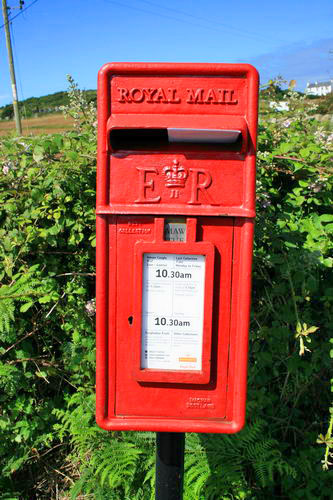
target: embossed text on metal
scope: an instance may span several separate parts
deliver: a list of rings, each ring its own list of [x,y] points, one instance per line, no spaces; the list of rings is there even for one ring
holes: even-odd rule
[[[237,93],[234,89],[218,88],[186,88],[182,94],[177,88],[165,88],[161,87],[157,88],[144,88],[136,87],[130,88],[122,87],[118,87],[118,102],[123,103],[141,103],[145,102],[151,104],[157,103],[164,104],[177,104],[183,101],[189,104],[225,104],[233,105],[238,104]]]

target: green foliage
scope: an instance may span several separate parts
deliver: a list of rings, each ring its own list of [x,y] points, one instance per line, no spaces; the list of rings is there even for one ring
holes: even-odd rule
[[[308,487],[294,488],[289,480],[283,482],[283,492],[289,498],[316,498],[316,489],[321,484],[322,497],[325,498],[326,485],[332,479],[318,471],[320,452],[315,446],[316,434],[321,431],[327,420],[327,409],[330,405],[329,384],[331,369],[328,340],[331,333],[333,290],[333,220],[332,197],[333,177],[332,160],[333,144],[331,135],[322,131],[308,113],[313,109],[307,108],[305,99],[291,92],[289,112],[266,118],[260,125],[258,164],[258,200],[254,276],[254,295],[251,343],[252,365],[250,369],[250,402],[252,414],[260,415],[263,411],[270,425],[271,435],[283,443],[284,455],[289,455],[298,475],[308,482]],[[315,480],[314,470],[321,479]]]
[[[331,93],[327,95],[318,99],[318,105],[317,112],[321,114],[332,114],[333,112],[333,93]]]
[[[33,97],[20,101],[20,107],[22,116],[26,118],[38,115],[38,116],[61,111],[61,107],[69,105],[69,98],[68,93],[64,91],[60,91],[49,95],[38,97]],[[14,113],[12,104],[8,104],[8,105],[0,107],[0,120],[9,119],[13,119]],[[96,103],[96,90],[85,90],[87,91],[82,91],[88,103]]]
[[[74,499],[79,497],[121,500],[151,500],[154,496],[154,466],[155,438],[152,433],[104,432],[94,423],[94,241],[95,169],[95,111],[71,78],[67,112],[76,119],[76,130],[67,134],[21,139],[3,139],[0,144],[0,281],[0,490],[3,498],[56,498],[60,488]],[[333,214],[332,136],[311,117],[317,100],[308,100],[289,89],[282,91],[272,81],[266,91],[267,99],[288,100],[289,112],[264,112],[259,125],[258,178],[257,184],[258,200],[254,256],[252,320],[251,324],[247,422],[245,429],[235,436],[187,434],[186,441],[184,500],[266,500],[270,498],[313,500],[331,498],[332,480],[332,433],[333,425],[332,392]]]
[[[258,421],[248,426],[237,436],[219,435],[204,435],[190,434],[187,438],[185,474],[185,495],[184,500],[215,500],[223,494],[223,498],[233,498],[237,499],[250,498],[249,478],[263,488],[274,485],[274,481],[279,481],[285,476],[296,477],[296,471],[283,458],[277,441],[266,437],[264,421]]]
[[[55,470],[49,465],[56,456],[64,457],[69,444],[59,447],[60,433],[52,427],[58,422],[53,410],[64,408],[69,395],[82,385],[94,389],[94,330],[93,317],[87,308],[94,296],[94,262],[95,140],[94,133],[83,128],[80,132],[33,138],[3,139],[0,144],[1,169],[0,174],[0,405],[0,491],[9,495],[19,491],[24,498],[32,498],[31,492],[38,482],[42,464],[51,476]],[[42,457],[46,454],[48,459],[46,465]]]
[[[97,498],[138,500],[151,499],[150,489],[144,488],[144,482],[153,483],[154,478],[151,474],[153,464],[155,435],[147,432],[143,433],[130,432],[126,433],[116,432],[107,433],[98,428],[94,422],[95,412],[94,395],[89,391],[85,391],[82,387],[69,400],[68,410],[54,410],[60,422],[55,427],[63,440],[70,437],[73,445],[72,460],[82,463],[81,476],[71,490],[71,497],[75,498],[80,494],[87,494],[94,493]]]
[[[92,100],[89,94],[79,89],[77,84],[71,75],[67,75],[67,80],[69,85],[68,94],[69,104],[61,107],[65,115],[74,118],[74,123],[77,130],[80,131],[85,130],[93,133],[97,123],[96,120],[96,100]]]

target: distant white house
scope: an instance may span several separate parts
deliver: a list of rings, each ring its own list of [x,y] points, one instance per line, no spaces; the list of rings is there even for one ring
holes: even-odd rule
[[[325,82],[321,82],[309,83],[308,81],[305,91],[306,94],[321,96],[324,96],[328,94],[333,92],[333,80],[330,80]]]

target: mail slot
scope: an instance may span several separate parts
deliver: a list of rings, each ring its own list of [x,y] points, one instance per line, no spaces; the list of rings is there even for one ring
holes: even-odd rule
[[[255,212],[255,162],[258,94],[258,75],[253,66],[224,64],[108,63],[100,69],[98,85],[98,128],[96,282],[97,326],[96,420],[99,426],[107,430],[133,430],[234,433],[240,430],[245,421],[247,362],[253,232]]]
[[[129,129],[113,129],[110,133],[110,144],[113,152],[121,150],[131,151],[138,150],[147,150],[170,151],[174,150],[181,151],[185,148],[198,151],[201,150],[229,150],[227,149],[235,150],[234,146],[237,145],[240,149],[242,142],[241,130],[196,129],[168,128],[164,129],[152,128],[131,128]]]

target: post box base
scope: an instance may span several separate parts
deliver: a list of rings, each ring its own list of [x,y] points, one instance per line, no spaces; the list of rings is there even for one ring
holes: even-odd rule
[[[172,432],[185,432],[208,433],[220,433],[233,434],[239,432],[244,426],[245,420],[241,419],[240,421],[210,420],[189,420],[167,419],[163,418],[159,419],[153,418],[119,418],[114,418],[97,420],[98,425],[105,430],[128,431]]]

